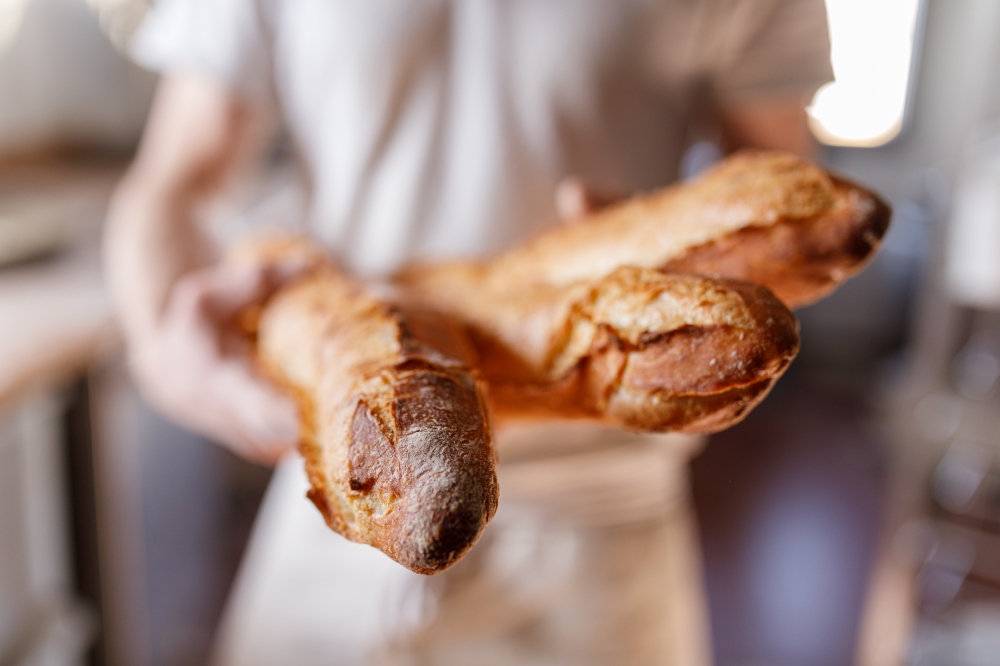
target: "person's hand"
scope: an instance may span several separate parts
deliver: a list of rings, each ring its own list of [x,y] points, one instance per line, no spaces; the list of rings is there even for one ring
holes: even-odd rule
[[[185,274],[173,287],[165,310],[154,328],[130,340],[129,362],[133,375],[147,399],[169,417],[227,446],[243,457],[262,463],[273,463],[296,445],[299,433],[299,419],[294,402],[253,371],[245,337],[236,327],[234,318],[243,308],[261,301],[293,272],[272,267],[245,268],[237,269],[220,265]]]
[[[576,177],[570,176],[562,179],[557,186],[555,193],[556,210],[559,217],[563,222],[575,222],[596,211],[625,199],[626,195],[617,191],[596,188]]]

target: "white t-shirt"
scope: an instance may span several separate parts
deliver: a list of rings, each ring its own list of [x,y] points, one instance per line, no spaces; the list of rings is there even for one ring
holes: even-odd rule
[[[565,174],[626,191],[663,185],[674,179],[682,151],[697,135],[696,122],[714,102],[806,96],[831,78],[824,0],[159,0],[137,37],[133,50],[140,62],[157,69],[205,72],[255,104],[278,108],[310,178],[307,228],[336,252],[344,266],[366,275],[390,272],[407,260],[486,254],[518,241],[555,219],[553,190]],[[690,655],[706,637],[697,631],[698,594],[682,594],[684,581],[697,589],[697,559],[683,470],[692,442],[543,424],[520,433],[507,431],[500,473],[503,497],[500,511],[472,555],[450,571],[430,579],[407,573],[374,550],[345,542],[326,529],[302,496],[305,481],[294,459],[282,465],[266,501],[228,613],[216,663],[248,665],[359,663],[364,652],[386,650],[383,663],[502,664],[703,663]],[[580,445],[577,454],[545,457],[546,446],[566,440]]]
[[[560,178],[570,174],[626,192],[670,183],[706,101],[807,95],[832,78],[824,0],[327,0],[159,0],[132,45],[138,61],[158,70],[196,70],[210,75],[255,103],[277,105],[308,174],[310,197],[307,228],[330,247],[347,267],[366,275],[387,273],[409,259],[485,255],[516,242],[554,220],[553,192]]]

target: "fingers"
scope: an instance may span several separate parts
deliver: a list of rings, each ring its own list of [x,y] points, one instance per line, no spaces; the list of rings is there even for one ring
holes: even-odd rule
[[[263,299],[267,290],[266,277],[262,269],[231,271],[217,266],[190,272],[178,280],[171,293],[163,319],[163,324],[199,322],[204,319],[215,322],[231,317],[240,310]]]
[[[618,191],[597,189],[584,183],[580,178],[570,176],[561,180],[556,189],[555,196],[557,213],[561,220],[569,222],[578,220],[607,206],[624,199],[624,195]]]
[[[557,212],[561,220],[570,221],[578,219],[586,215],[589,211],[585,186],[579,179],[572,177],[566,177],[557,186],[555,194]]]
[[[299,421],[296,407],[292,400],[255,374],[247,357],[221,357],[209,344],[172,340],[148,342],[130,353],[130,368],[134,378],[151,405],[172,419],[229,448],[244,458],[269,465],[297,445],[299,434]]]
[[[296,445],[299,439],[300,421],[296,405],[291,399],[254,374],[249,364],[234,360],[226,360],[216,373],[214,390],[222,403],[228,406],[227,431],[232,433],[225,442],[243,457],[267,464],[272,464]]]
[[[156,328],[141,339],[131,341],[130,359],[134,375],[152,404],[176,420],[227,446],[243,457],[262,463],[272,463],[297,444],[300,419],[294,402],[254,372],[246,344],[224,344],[237,333],[232,326],[233,317],[244,308],[261,302],[279,285],[300,271],[301,267],[276,264],[253,267],[213,267],[188,274],[177,283],[167,307]]]
[[[174,287],[168,307],[189,314],[197,313],[209,316],[217,320],[229,318],[248,306],[261,302],[282,284],[295,277],[308,267],[304,262],[285,262],[273,264],[234,267],[219,265],[191,272],[180,279]]]

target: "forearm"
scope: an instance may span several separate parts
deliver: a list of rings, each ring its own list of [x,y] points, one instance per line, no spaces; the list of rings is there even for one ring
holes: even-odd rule
[[[210,262],[212,253],[210,243],[197,221],[197,204],[192,192],[158,183],[142,171],[141,165],[136,165],[121,183],[111,202],[105,233],[105,267],[107,282],[126,336],[132,340],[153,329],[165,305],[172,286],[181,275]]]
[[[172,287],[181,276],[212,261],[212,246],[199,221],[199,213],[222,192],[248,148],[252,115],[248,107],[215,82],[194,74],[167,75],[160,85],[138,155],[111,202],[105,234],[105,261],[107,280],[127,336],[132,340],[153,329],[168,299]]]
[[[753,148],[782,151],[808,158],[815,152],[816,143],[808,126],[805,104],[797,98],[758,100],[735,104],[722,105],[721,112],[724,148],[727,153],[744,148]]]

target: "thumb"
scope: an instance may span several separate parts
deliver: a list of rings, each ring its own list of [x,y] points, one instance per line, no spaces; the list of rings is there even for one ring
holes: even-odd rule
[[[253,373],[247,364],[230,361],[224,364],[217,376],[218,383],[217,390],[225,394],[230,410],[232,425],[242,436],[243,441],[238,452],[247,457],[266,463],[273,463],[298,442],[300,431],[298,408],[290,397],[280,392]]]
[[[571,176],[561,180],[557,186],[555,194],[556,209],[560,219],[564,221],[575,221],[626,198],[620,191],[609,189],[598,189],[589,185],[579,178]]]
[[[217,265],[189,273],[180,279],[174,289],[179,307],[206,312],[214,318],[223,319],[234,315],[248,306],[262,301],[281,285],[302,271],[298,268],[281,265],[239,266]]]

